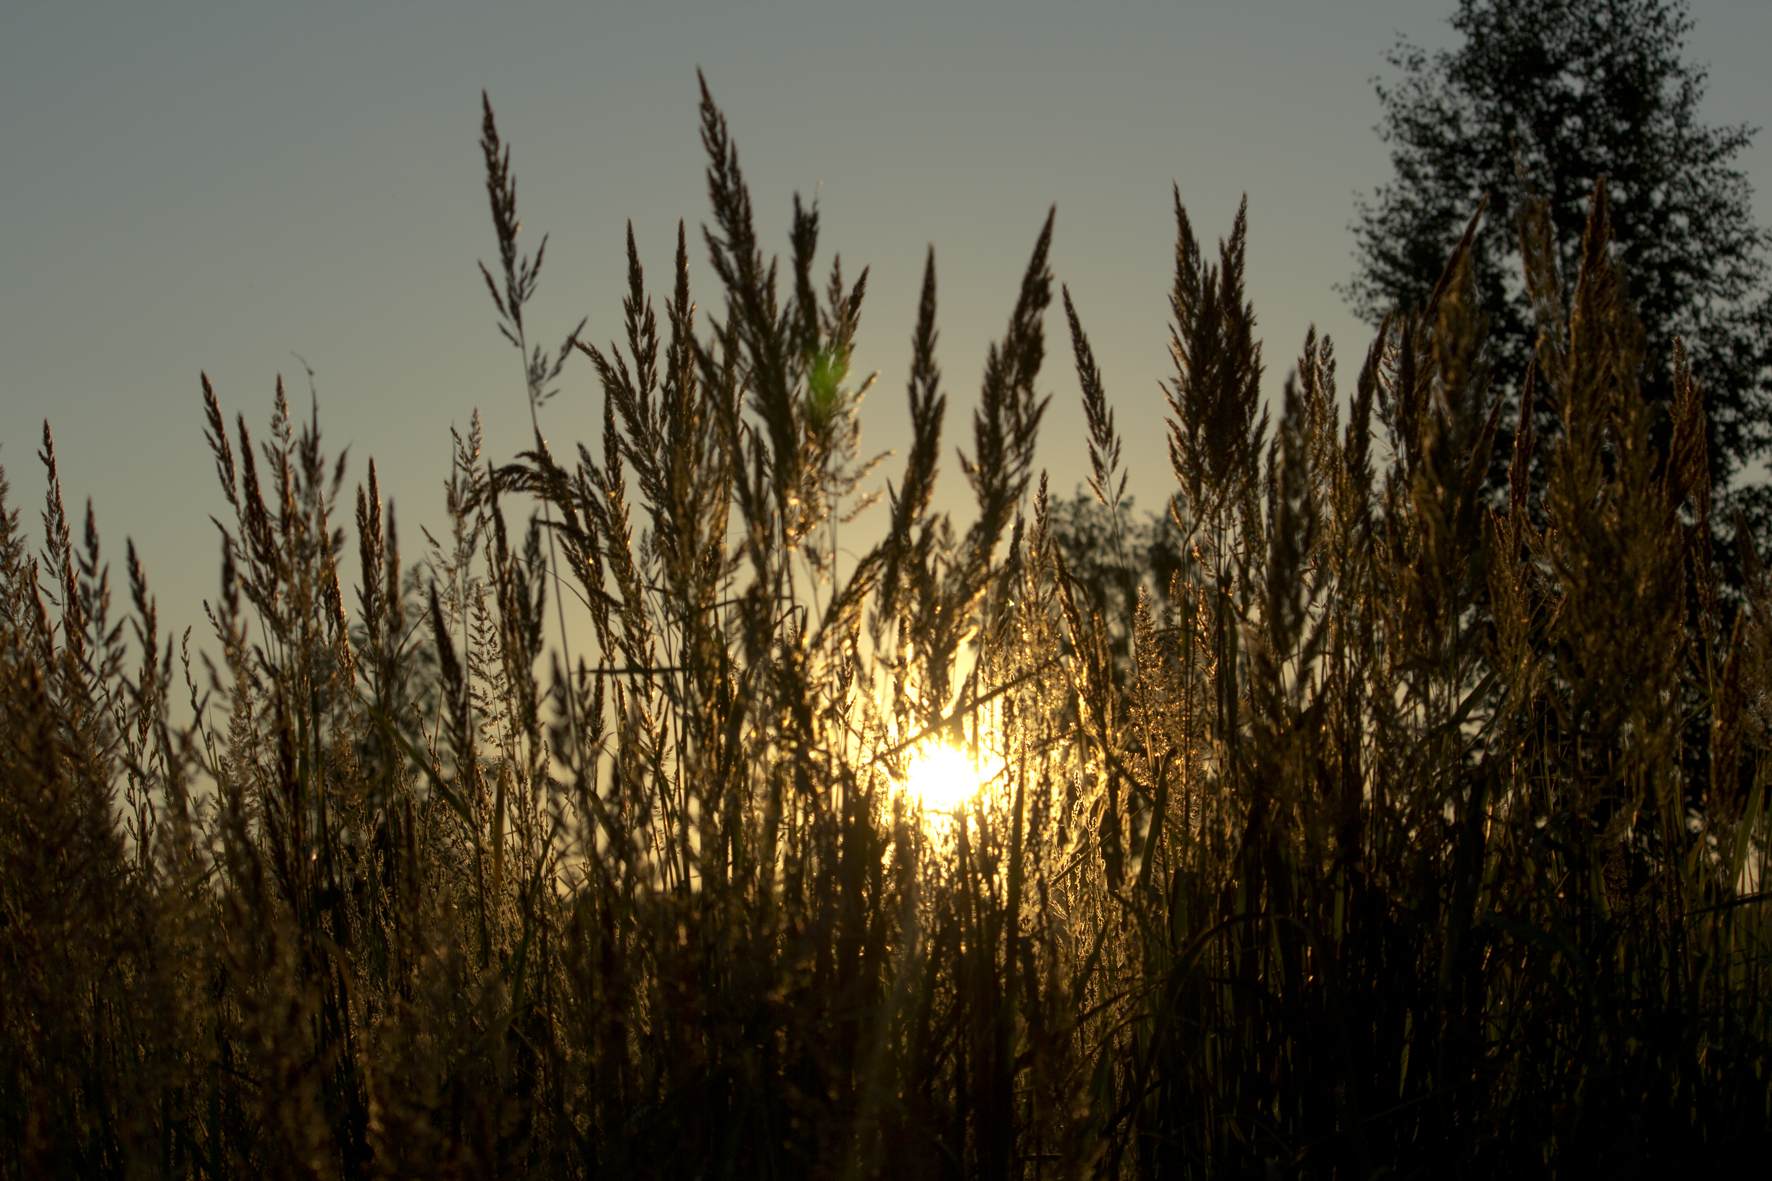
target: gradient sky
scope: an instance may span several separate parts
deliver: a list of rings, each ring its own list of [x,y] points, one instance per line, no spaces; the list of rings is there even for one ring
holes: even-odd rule
[[[113,563],[133,536],[169,624],[195,623],[217,584],[217,545],[208,517],[225,509],[202,438],[198,371],[262,434],[278,372],[306,408],[302,356],[313,369],[328,443],[351,446],[353,485],[373,454],[414,558],[419,524],[440,522],[450,429],[481,408],[495,460],[524,446],[529,428],[517,359],[500,338],[474,263],[495,257],[477,145],[481,88],[489,90],[516,164],[525,245],[553,236],[532,322],[551,343],[587,314],[593,341],[619,332],[624,222],[631,217],[650,279],[666,284],[677,219],[687,219],[703,306],[718,305],[697,233],[706,211],[694,75],[700,65],[731,122],[768,248],[784,250],[793,192],[820,200],[824,256],[873,267],[856,364],[881,376],[863,417],[869,449],[903,447],[909,340],[926,247],[937,248],[942,364],[950,397],[943,503],[963,508],[952,444],[966,441],[987,342],[1001,332],[1045,209],[1058,205],[1052,267],[1072,291],[1104,372],[1141,502],[1154,506],[1169,491],[1159,381],[1168,374],[1165,295],[1173,262],[1172,181],[1207,242],[1225,234],[1243,192],[1251,210],[1248,287],[1264,338],[1269,390],[1278,389],[1311,322],[1335,337],[1349,385],[1368,338],[1332,289],[1351,272],[1353,200],[1389,176],[1371,83],[1399,32],[1428,47],[1451,44],[1450,0],[1157,5],[809,4],[453,5],[39,5],[9,0],[0,22],[0,457],[34,534],[43,481],[34,454],[44,417],[54,427],[71,514],[91,496]],[[1708,122],[1771,124],[1772,3],[1694,0],[1689,56],[1710,66]],[[1060,312],[1048,317],[1050,411],[1039,458],[1064,493],[1087,471],[1069,347]],[[542,422],[554,442],[597,437],[601,411],[589,365],[580,358]],[[1772,147],[1763,137],[1743,160],[1767,221]]]

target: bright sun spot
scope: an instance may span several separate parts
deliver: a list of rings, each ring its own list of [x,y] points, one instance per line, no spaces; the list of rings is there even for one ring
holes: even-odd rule
[[[980,775],[970,759],[962,752],[947,744],[932,742],[921,746],[908,758],[906,786],[909,792],[918,798],[927,812],[949,812],[979,790]]]

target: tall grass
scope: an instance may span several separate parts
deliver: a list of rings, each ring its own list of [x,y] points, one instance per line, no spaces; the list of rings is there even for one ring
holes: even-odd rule
[[[1581,271],[1564,292],[1541,206],[1521,226],[1541,323],[1534,380],[1563,415],[1550,438],[1523,422],[1506,504],[1483,498],[1499,416],[1463,242],[1429,303],[1386,321],[1343,403],[1330,342],[1310,336],[1273,418],[1260,408],[1261,350],[1243,287],[1244,217],[1212,255],[1177,202],[1168,429],[1176,486],[1160,584],[1133,585],[1150,529],[1130,519],[1116,421],[1074,300],[1063,298],[1089,429],[1094,505],[1057,521],[1036,463],[1052,219],[1041,230],[986,372],[960,465],[977,510],[963,527],[931,509],[945,422],[931,253],[910,353],[910,450],[889,470],[877,545],[839,566],[838,528],[866,503],[852,356],[867,281],[817,267],[818,214],[796,203],[786,265],[765,255],[726,120],[702,91],[712,221],[703,233],[724,304],[710,314],[691,300],[683,232],[660,302],[631,241],[621,340],[540,350],[524,327],[543,261],[518,249],[515,180],[488,105],[483,140],[500,262],[485,277],[524,372],[535,443],[506,464],[482,456],[478,424],[456,439],[445,535],[409,564],[370,470],[354,491],[355,575],[345,572],[344,472],[282,393],[262,440],[204,384],[207,436],[225,501],[211,659],[165,637],[134,552],[119,613],[92,514],[76,544],[45,429],[45,545],[33,557],[11,509],[0,523],[0,1176],[1018,1177],[1620,1175],[1755,1159],[1767,1146],[1772,989],[1765,796],[1772,587],[1757,566],[1743,602],[1725,601],[1713,575],[1700,384],[1681,366],[1668,451],[1656,451],[1637,383],[1643,349],[1597,191]],[[565,449],[542,435],[539,412],[566,364],[583,354],[604,390],[602,440]],[[962,807],[937,816],[903,787],[916,751],[937,741],[966,749],[986,781]],[[200,721],[172,724],[174,693]]]

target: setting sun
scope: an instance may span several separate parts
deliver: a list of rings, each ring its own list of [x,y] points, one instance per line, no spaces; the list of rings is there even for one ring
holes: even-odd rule
[[[907,758],[906,788],[929,811],[950,811],[977,792],[980,785],[980,775],[971,760],[961,751],[945,743],[931,742],[920,747]]]

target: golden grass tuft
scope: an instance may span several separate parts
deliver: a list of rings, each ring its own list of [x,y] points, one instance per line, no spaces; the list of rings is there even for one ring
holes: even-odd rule
[[[535,443],[505,464],[483,458],[478,424],[455,440],[447,534],[408,565],[371,467],[355,493],[356,587],[344,571],[343,470],[281,392],[262,440],[203,383],[208,438],[226,503],[211,660],[167,641],[132,553],[129,610],[117,618],[93,515],[75,544],[45,430],[46,545],[33,557],[0,495],[0,1177],[649,1177],[1620,1176],[1757,1159],[1772,1121],[1766,803],[1772,592],[1755,559],[1742,602],[1719,596],[1710,552],[1702,394],[1682,363],[1669,449],[1657,451],[1636,381],[1643,348],[1597,191],[1581,270],[1566,298],[1537,216],[1524,229],[1541,326],[1534,383],[1563,417],[1543,438],[1522,421],[1505,504],[1484,493],[1499,421],[1463,242],[1431,301],[1387,320],[1343,403],[1330,342],[1310,336],[1274,419],[1260,407],[1261,352],[1242,284],[1245,216],[1210,261],[1178,200],[1168,436],[1178,490],[1162,523],[1132,520],[1115,417],[1074,301],[1061,292],[1090,427],[1091,499],[1055,503],[1033,482],[1053,219],[1040,230],[960,459],[979,511],[964,529],[931,509],[944,414],[930,254],[907,384],[914,443],[887,485],[884,536],[841,575],[836,530],[865,499],[851,357],[866,281],[816,280],[818,214],[796,205],[787,266],[764,257],[730,129],[702,88],[718,310],[696,308],[681,232],[661,318],[631,240],[621,341],[540,350],[524,328],[543,262],[519,251],[512,161],[487,103],[482,134],[500,263],[485,278],[524,373]],[[989,774],[943,827],[920,824],[904,777],[932,743],[967,751]],[[601,443],[556,448],[538,415],[575,354],[589,358],[605,393]],[[175,691],[198,711],[188,732],[170,722]]]

